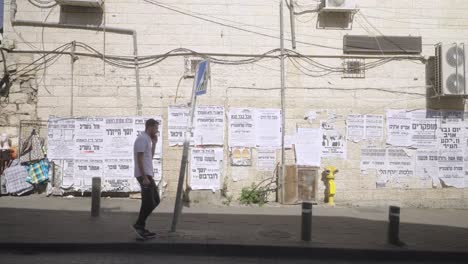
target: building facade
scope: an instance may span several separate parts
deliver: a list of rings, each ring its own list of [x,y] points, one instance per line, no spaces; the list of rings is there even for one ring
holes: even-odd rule
[[[11,134],[17,143],[20,120],[47,120],[51,117],[98,117],[159,116],[162,121],[162,182],[167,196],[175,197],[183,147],[170,145],[169,107],[188,104],[191,100],[194,66],[199,59],[210,59],[210,81],[205,94],[197,98],[197,105],[223,107],[223,144],[214,144],[220,150],[219,185],[209,190],[193,192],[204,199],[218,200],[222,195],[238,199],[242,189],[274,176],[277,170],[259,168],[260,146],[246,144],[250,153],[244,166],[236,166],[234,151],[229,144],[233,109],[284,109],[286,146],[284,160],[286,165],[314,165],[312,156],[321,154],[319,175],[328,164],[339,168],[336,180],[336,203],[362,205],[400,204],[407,206],[440,207],[468,207],[467,145],[464,116],[465,102],[463,96],[436,96],[437,58],[434,45],[464,42],[468,33],[467,2],[458,0],[393,0],[319,1],[309,0],[285,1],[283,8],[284,50],[281,54],[280,6],[277,0],[238,0],[162,1],[108,0],[98,7],[69,6],[60,1],[55,2],[18,0],[6,0],[4,6],[4,61],[12,81],[7,102],[2,98],[0,129]],[[326,11],[336,3],[347,2],[349,10]],[[276,164],[282,161],[282,147],[265,145],[276,152]],[[316,140],[306,136],[321,127],[319,147]],[[324,184],[319,180],[319,201],[323,196]],[[430,129],[421,129],[428,121],[438,125]],[[257,122],[257,133],[269,133]],[[424,155],[438,157],[432,162],[424,161]],[[281,78],[281,57],[284,57],[284,79]],[[290,147],[289,139],[302,147]],[[401,43],[416,49],[399,48]],[[455,61],[464,56],[456,53]],[[285,185],[281,176],[280,187]]]

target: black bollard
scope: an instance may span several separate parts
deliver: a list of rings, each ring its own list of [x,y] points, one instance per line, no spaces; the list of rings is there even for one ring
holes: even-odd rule
[[[390,206],[389,209],[389,220],[388,229],[387,240],[389,244],[400,246],[403,246],[404,244],[401,240],[400,242],[399,234],[400,214],[400,207],[394,206]]]
[[[93,177],[92,180],[92,197],[91,212],[91,216],[94,217],[98,217],[100,212],[100,207],[101,187],[101,178],[99,177]]]
[[[302,222],[301,239],[304,241],[310,241],[311,239],[311,233],[312,210],[312,203],[308,202],[303,202],[302,205]]]

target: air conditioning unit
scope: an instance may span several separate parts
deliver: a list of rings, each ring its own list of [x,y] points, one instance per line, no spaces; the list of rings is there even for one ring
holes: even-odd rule
[[[70,6],[83,7],[102,8],[103,2],[105,1],[101,0],[54,0],[61,6]]]
[[[356,6],[356,1],[354,0],[324,0],[323,7],[320,11],[329,12],[355,12],[358,10]]]
[[[435,61],[435,90],[437,94],[436,96],[446,96],[465,97],[467,94],[468,72],[468,56],[467,56],[464,43],[455,43],[451,44],[440,44],[436,45],[435,54],[436,52]]]

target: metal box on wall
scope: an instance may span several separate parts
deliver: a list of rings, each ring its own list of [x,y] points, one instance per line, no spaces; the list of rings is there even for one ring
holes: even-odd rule
[[[298,197],[300,201],[307,201],[316,202],[317,198],[318,191],[319,173],[320,167],[299,166],[297,167],[298,185]]]

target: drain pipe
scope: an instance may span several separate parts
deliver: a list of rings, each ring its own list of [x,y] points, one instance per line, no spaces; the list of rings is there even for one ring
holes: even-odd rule
[[[44,27],[52,28],[75,29],[85,30],[102,31],[120,34],[131,35],[133,38],[133,44],[135,67],[136,86],[137,106],[137,115],[140,116],[142,115],[142,106],[140,86],[139,73],[138,49],[137,40],[137,34],[136,30],[113,27],[103,26],[79,25],[71,24],[67,24],[47,22],[42,22],[26,20],[16,20],[17,7],[16,0],[11,0],[10,9],[10,19],[12,27],[17,26]]]

